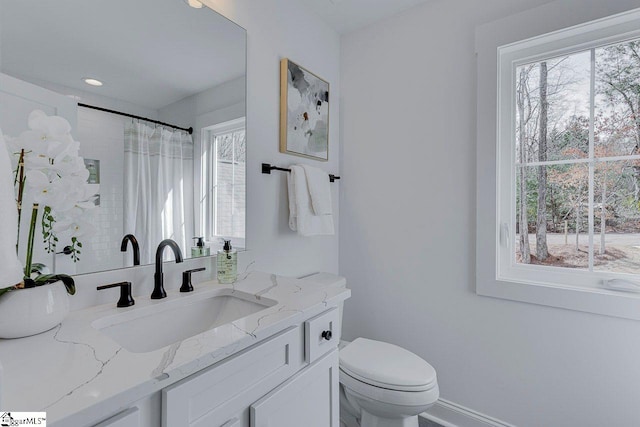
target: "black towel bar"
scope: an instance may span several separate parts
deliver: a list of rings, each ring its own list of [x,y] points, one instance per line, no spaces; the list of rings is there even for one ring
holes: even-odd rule
[[[271,171],[274,170],[289,172],[291,172],[291,169],[278,167],[267,163],[262,163],[262,173],[265,174],[271,174]],[[340,176],[332,175],[334,174],[329,174],[329,178],[330,182],[335,182],[335,180],[337,180],[341,179]]]

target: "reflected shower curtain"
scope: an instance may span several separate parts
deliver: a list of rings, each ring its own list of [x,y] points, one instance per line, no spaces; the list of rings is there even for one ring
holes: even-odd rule
[[[193,236],[194,213],[193,208],[193,144],[191,136],[184,132],[158,126],[154,127],[138,122],[130,122],[125,125],[124,232],[134,234],[140,243],[141,264],[155,263],[155,250],[161,241],[168,238],[173,239],[181,248],[183,255],[188,256],[188,244]]]

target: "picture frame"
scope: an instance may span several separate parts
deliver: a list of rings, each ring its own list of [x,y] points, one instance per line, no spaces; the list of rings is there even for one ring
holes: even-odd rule
[[[328,82],[301,66],[284,57],[280,63],[281,90],[280,109],[280,152],[321,161],[329,161],[329,114],[330,86]]]

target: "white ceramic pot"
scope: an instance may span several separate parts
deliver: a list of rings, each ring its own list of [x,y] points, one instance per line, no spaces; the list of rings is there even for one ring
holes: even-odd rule
[[[7,292],[0,297],[0,338],[21,338],[41,333],[49,330],[60,324],[69,312],[69,298],[64,284],[59,281],[52,284]]]

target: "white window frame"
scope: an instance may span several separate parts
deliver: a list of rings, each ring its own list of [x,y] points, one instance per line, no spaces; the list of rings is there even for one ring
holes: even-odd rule
[[[246,117],[226,121],[222,123],[202,128],[201,132],[203,156],[202,179],[208,184],[204,187],[208,189],[207,193],[202,195],[206,201],[206,208],[208,212],[213,212],[213,215],[201,215],[201,229],[206,230],[206,234],[205,238],[212,248],[219,249],[223,246],[219,239],[225,239],[230,240],[233,247],[237,249],[244,249],[246,238],[240,238],[232,236],[219,235],[216,231],[217,213],[217,208],[216,204],[217,196],[217,147],[213,147],[211,142],[216,135],[244,129],[246,133]]]
[[[515,114],[516,66],[588,50],[592,48],[640,38],[640,10],[634,10],[530,38],[523,41],[497,46],[497,69],[496,150],[495,154],[496,176],[495,186],[496,196],[494,233],[493,238],[495,251],[493,256],[477,253],[477,272],[476,293],[482,295],[633,319],[640,320],[640,294],[615,291],[603,287],[602,279],[623,278],[640,282],[640,276],[605,272],[592,272],[573,269],[515,263],[515,238],[514,234],[516,217],[515,160]],[[482,243],[481,238],[490,234],[479,229],[478,233],[477,250],[487,249],[489,242]],[[489,271],[483,263],[490,259],[494,260],[494,278],[488,278]],[[483,89],[478,88],[478,112],[480,121],[482,115],[481,106]],[[478,124],[479,144],[481,144],[483,126]],[[486,212],[478,212],[478,227],[482,217],[486,220]],[[483,71],[479,65],[478,85],[482,85],[481,76]],[[482,168],[480,152],[478,167]],[[477,48],[484,42],[477,40]],[[478,196],[482,197],[480,183]]]

